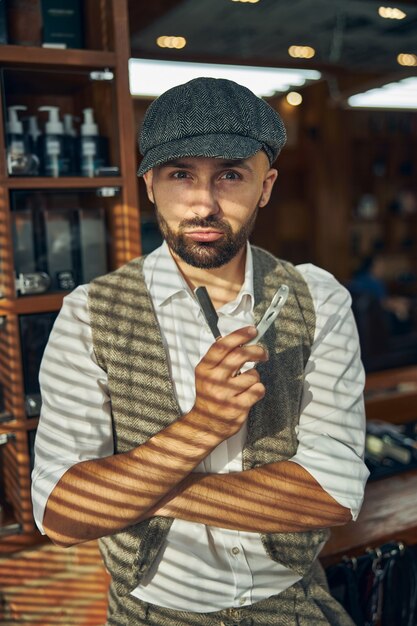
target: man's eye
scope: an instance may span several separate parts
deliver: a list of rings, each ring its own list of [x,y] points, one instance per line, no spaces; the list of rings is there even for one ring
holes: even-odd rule
[[[238,173],[234,171],[226,171],[222,176],[223,179],[230,180],[235,180],[240,179],[240,177]]]
[[[172,174],[172,177],[178,179],[184,179],[188,177],[188,173],[185,171],[177,171]]]

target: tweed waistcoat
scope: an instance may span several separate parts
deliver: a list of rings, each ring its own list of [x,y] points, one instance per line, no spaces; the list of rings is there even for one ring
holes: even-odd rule
[[[182,415],[177,401],[158,324],[143,275],[143,258],[138,258],[112,273],[92,281],[89,291],[89,306],[94,350],[99,364],[107,373],[112,412],[115,453],[122,453],[142,444]],[[252,407],[248,419],[247,439],[243,451],[243,468],[248,469],[289,458],[295,454],[297,446],[295,428],[299,420],[304,373],[315,331],[315,313],[312,299],[305,281],[291,264],[278,260],[263,250],[252,248],[254,268],[255,323],[259,321],[280,285],[285,283],[290,287],[289,297],[274,325],[265,334],[262,342],[269,352],[269,360],[257,366],[262,381],[266,388],[266,396]],[[125,595],[135,588],[149,569],[162,545],[172,523],[173,519],[157,516],[100,540],[100,547],[106,566],[113,578],[113,584],[118,594]],[[292,533],[271,533],[261,535],[264,548],[270,557],[303,576],[308,572],[316,556],[318,545],[329,536],[326,530]]]

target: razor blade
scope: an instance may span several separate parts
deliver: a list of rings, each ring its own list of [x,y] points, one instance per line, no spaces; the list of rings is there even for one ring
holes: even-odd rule
[[[269,306],[256,328],[258,334],[244,345],[252,345],[257,344],[277,317],[285,304],[289,294],[289,289],[287,285],[283,283],[275,294]]]

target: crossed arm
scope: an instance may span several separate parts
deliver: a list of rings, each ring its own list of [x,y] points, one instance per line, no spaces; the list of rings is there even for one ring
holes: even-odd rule
[[[351,519],[350,511],[336,502],[304,468],[291,461],[281,461],[250,470],[228,474],[192,474],[187,477],[152,509],[147,514],[168,516],[209,525],[252,532],[295,532],[344,524]]]
[[[282,461],[251,470],[229,474],[186,474],[186,463],[176,467],[171,461],[172,457],[156,444],[147,444],[129,453],[77,464],[64,475],[50,495],[44,517],[44,529],[57,545],[67,546],[114,533],[154,515],[169,516],[220,527],[255,532],[279,532],[300,531],[344,524],[351,519],[349,510],[337,503],[304,468],[290,461]]]
[[[142,445],[126,453],[74,464],[62,477],[48,498],[43,523],[45,531],[55,543],[66,546],[114,533],[154,515],[170,516],[221,527],[258,532],[299,531],[342,524],[350,519],[350,511],[335,501],[305,469],[289,460],[234,474],[196,474],[191,472],[214,448],[241,428],[252,405],[264,396],[265,390],[255,369],[238,376],[233,375],[246,361],[259,361],[267,358],[261,346],[242,346],[255,332],[247,328],[232,333],[215,344],[196,368],[196,403],[190,412]]]

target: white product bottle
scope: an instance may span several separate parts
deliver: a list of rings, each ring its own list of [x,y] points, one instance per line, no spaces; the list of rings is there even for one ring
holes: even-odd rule
[[[41,168],[40,164],[41,156],[40,142],[41,132],[38,125],[38,119],[36,115],[30,115],[30,116],[22,118],[27,142],[28,150],[32,156],[34,164],[32,175],[38,175]]]
[[[27,168],[28,152],[27,141],[24,133],[22,121],[18,118],[18,111],[24,111],[28,107],[21,105],[8,106],[8,119],[6,123],[7,162],[8,174],[27,174]]]
[[[64,158],[68,160],[68,174],[76,176],[79,172],[78,163],[78,143],[77,132],[74,126],[74,115],[70,114],[66,114],[63,116],[64,122],[64,137],[63,152]]]
[[[41,138],[41,148],[43,168],[43,173],[47,176],[58,177],[66,173],[62,156],[63,154],[63,139],[64,131],[63,124],[59,118],[59,107],[53,106],[41,106],[38,111],[47,111],[49,114],[49,118],[45,125],[45,132]]]
[[[100,137],[98,133],[98,127],[94,120],[93,108],[87,108],[83,110],[84,118],[80,133],[80,156],[81,172],[82,176],[91,177],[95,176],[98,168],[106,164],[106,157],[103,153],[102,141],[104,138]]]
[[[27,122],[27,127],[26,131],[29,137],[30,141],[30,146],[33,153],[36,153],[37,145],[38,145],[38,141],[42,133],[41,132],[38,125],[38,119],[36,115],[31,115],[26,118]]]

